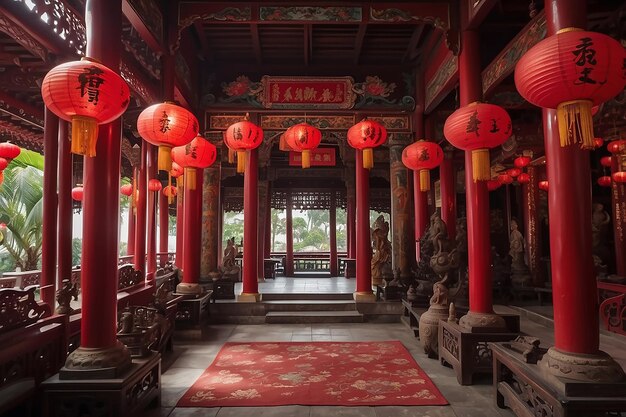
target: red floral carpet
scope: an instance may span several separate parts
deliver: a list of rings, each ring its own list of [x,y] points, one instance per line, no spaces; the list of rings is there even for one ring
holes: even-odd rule
[[[213,362],[179,401],[178,406],[199,407],[303,405],[333,405],[337,406],[366,405],[370,406],[393,405],[444,405],[448,403],[433,383],[419,367],[401,342],[397,341],[381,342],[287,342],[265,343],[226,343]]]

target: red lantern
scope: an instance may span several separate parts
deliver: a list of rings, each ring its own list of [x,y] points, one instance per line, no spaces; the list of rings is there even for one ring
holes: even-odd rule
[[[612,164],[612,157],[608,156],[605,156],[600,159],[600,164],[605,167],[610,168]]]
[[[473,181],[482,181],[489,180],[491,175],[489,149],[500,145],[508,139],[512,132],[511,120],[507,112],[502,107],[490,104],[475,102],[459,109],[449,116],[444,125],[444,135],[449,142],[457,148],[472,152]]]
[[[170,185],[163,188],[163,194],[167,197],[171,199],[177,195],[177,188],[173,186]]]
[[[420,191],[426,191],[430,190],[430,170],[440,165],[443,160],[443,152],[440,146],[436,143],[423,140],[420,140],[405,147],[402,153],[402,163],[408,168],[414,170],[419,171],[420,175]]]
[[[121,194],[125,195],[126,196],[131,196],[133,192],[133,188],[132,184],[124,184],[126,185],[122,185],[120,189]]]
[[[208,167],[214,163],[216,158],[216,147],[211,143],[201,136],[197,136],[188,145],[173,148],[171,152],[172,160],[185,169],[184,173],[186,184],[189,189],[195,189],[196,183],[196,168],[203,169]]]
[[[626,149],[626,140],[617,140],[615,141],[611,141],[607,146],[608,151],[614,154],[618,154],[623,153]]]
[[[592,149],[594,145],[593,123],[591,111],[592,107],[609,100],[621,92],[626,84],[626,73],[623,69],[626,53],[620,42],[606,35],[574,28],[567,28],[541,41],[523,55],[516,65],[515,74],[515,84],[521,95],[529,102],[540,107],[556,109],[559,129],[561,146],[579,142],[584,149]]]
[[[82,58],[81,60],[64,63],[50,70],[45,77],[42,83],[41,89],[43,100],[49,110],[59,117],[72,123],[72,133],[71,152],[91,157],[96,155],[96,144],[98,132],[98,125],[109,123],[121,116],[128,106],[130,97],[128,85],[117,73],[107,67],[88,58]]]
[[[143,110],[139,116],[137,123],[137,128],[140,135],[143,139],[152,144],[159,146],[158,157],[158,169],[168,171],[171,169],[171,158],[170,154],[171,148],[184,145],[190,142],[199,132],[199,125],[195,116],[190,112],[182,107],[170,102],[166,102],[153,105]]]
[[[518,168],[511,168],[506,171],[506,172],[508,175],[514,178],[521,174],[522,172],[522,170]]]
[[[512,183],[513,181],[513,177],[508,174],[501,174],[497,176],[498,181],[502,184],[506,184],[507,185]]]
[[[613,181],[620,183],[626,183],[626,172],[622,171],[620,171],[613,173],[612,176]]]
[[[601,138],[594,138],[594,146],[596,149],[602,147],[604,143],[604,140]]]
[[[374,163],[373,154],[373,148],[384,144],[387,138],[387,132],[385,127],[376,121],[365,119],[350,128],[347,134],[348,143],[355,149],[359,149],[363,151],[363,167],[367,169],[371,169]]]
[[[285,140],[290,148],[294,151],[302,153],[302,168],[310,168],[310,150],[317,148],[321,141],[321,134],[320,130],[306,123],[300,123],[289,128],[284,135]]]
[[[183,175],[183,167],[182,167],[178,164],[176,162],[172,162],[172,168],[169,173],[171,177],[176,178],[181,177],[179,176]]]
[[[522,184],[526,184],[530,183],[530,175],[526,173],[521,173],[517,178],[518,183]]]
[[[548,191],[549,185],[548,181],[546,180],[542,181],[541,180],[538,184],[538,188],[544,191]]]
[[[71,192],[72,199],[73,199],[76,201],[82,201],[83,199],[83,192],[84,194],[83,187],[81,186],[77,186],[72,189]]]
[[[8,161],[4,158],[0,158],[0,171],[5,170],[8,165]]]
[[[9,142],[5,142],[0,144],[0,157],[10,161],[17,157],[22,152],[20,147]]]
[[[520,156],[515,159],[514,162],[515,167],[520,168],[520,169],[525,167],[529,165],[531,161],[531,158],[527,156]]]
[[[502,184],[497,180],[493,180],[491,179],[487,181],[487,189],[490,191],[494,191],[499,188]]]
[[[257,148],[262,143],[263,137],[263,130],[252,122],[248,121],[248,117],[247,114],[243,121],[232,124],[226,131],[224,137],[224,142],[230,150],[237,152],[237,172],[242,174],[245,170],[245,157],[247,151]]]
[[[162,189],[162,185],[161,182],[157,179],[150,179],[148,182],[148,190],[154,192],[159,191]]]
[[[611,185],[611,177],[609,176],[600,176],[597,181],[598,185],[602,186],[603,187],[610,187]]]

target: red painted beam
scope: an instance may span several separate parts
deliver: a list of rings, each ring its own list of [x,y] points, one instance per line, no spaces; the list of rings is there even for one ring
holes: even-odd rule
[[[5,92],[0,90],[0,110],[4,111],[19,119],[35,126],[43,129],[43,123],[44,113],[43,108],[36,107],[22,101]]]

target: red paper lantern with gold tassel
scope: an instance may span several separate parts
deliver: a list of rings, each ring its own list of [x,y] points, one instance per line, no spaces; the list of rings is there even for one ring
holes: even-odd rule
[[[248,120],[248,116],[247,114],[244,120],[233,124],[227,128],[224,137],[224,142],[228,148],[236,152],[237,154],[237,173],[243,173],[245,170],[246,152],[256,148],[263,142],[263,130],[253,123]]]
[[[83,200],[84,190],[82,186],[78,186],[73,188],[72,187],[71,193],[72,199],[76,201],[81,201]]]
[[[42,98],[49,110],[62,119],[72,123],[72,129],[71,152],[91,157],[95,156],[98,131],[98,125],[109,123],[121,116],[129,105],[130,95],[128,85],[117,73],[105,66],[88,58],[83,58],[79,61],[68,62],[57,66],[50,70],[44,78],[41,88]]]
[[[168,196],[168,200],[170,200],[177,195],[177,188],[173,186],[169,185],[169,186],[164,187],[162,192],[167,198]],[[170,203],[171,205],[171,200]]]
[[[199,132],[199,125],[195,116],[186,109],[171,102],[165,102],[150,106],[142,111],[137,120],[137,126],[138,132],[143,139],[148,142],[159,147],[158,156],[158,169],[168,171],[171,169],[171,148],[184,145],[190,142]]]
[[[594,149],[594,137],[592,115],[592,107],[607,101],[623,91],[626,84],[626,74],[624,67],[626,52],[620,42],[606,35],[575,28],[564,28],[556,34],[541,41],[525,53],[517,63],[515,71],[515,84],[521,96],[534,105],[545,108],[556,109],[561,147],[578,142],[583,149]]]
[[[443,152],[441,148],[437,143],[423,140],[420,140],[405,147],[402,153],[402,163],[408,168],[414,170],[419,171],[420,175],[420,191],[426,191],[430,190],[430,170],[435,168],[440,165],[443,160]]]
[[[161,182],[157,179],[150,179],[148,182],[148,190],[153,192],[157,192],[161,190],[162,188],[162,186]]]
[[[302,153],[301,167],[305,169],[310,167],[310,151],[318,147],[321,141],[321,134],[320,130],[306,123],[301,123],[290,127],[285,133],[284,137],[287,144],[293,151]]]
[[[444,127],[444,136],[453,146],[466,151],[471,151],[472,157],[473,181],[488,181],[491,177],[489,148],[493,148],[502,144],[509,138],[512,132],[512,126],[510,117],[504,108],[497,105],[475,102],[457,110],[447,118]]]
[[[9,142],[0,143],[0,157],[4,158],[9,162],[17,157],[22,152],[20,147]]]
[[[371,169],[374,163],[373,152],[373,148],[377,147],[385,143],[387,139],[387,130],[383,125],[375,121],[367,119],[363,119],[362,121],[356,124],[349,129],[347,135],[348,142],[352,147],[363,151],[363,167],[367,169]]]
[[[172,160],[184,168],[185,185],[192,190],[196,188],[196,168],[203,169],[208,167],[214,163],[216,159],[216,147],[202,136],[197,136],[188,145],[173,148],[171,152]]]

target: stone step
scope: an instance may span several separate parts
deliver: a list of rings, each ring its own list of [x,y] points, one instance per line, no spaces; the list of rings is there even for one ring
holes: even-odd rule
[[[281,293],[262,293],[262,301],[290,300],[353,300],[353,293],[326,293],[322,294],[318,293],[287,293],[289,294]]]
[[[319,323],[357,323],[365,321],[363,315],[356,311],[273,311],[267,313],[265,317],[265,323],[282,324]]]
[[[340,300],[273,300],[271,301],[264,301],[267,312],[276,311],[352,311],[356,310],[356,301]]]

